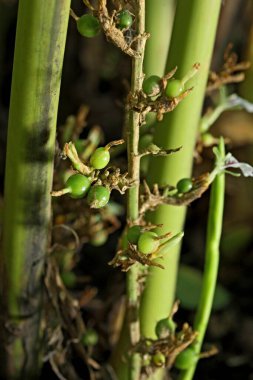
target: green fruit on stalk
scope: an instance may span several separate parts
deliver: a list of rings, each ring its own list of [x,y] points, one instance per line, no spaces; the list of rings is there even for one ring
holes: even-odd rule
[[[88,191],[90,187],[91,183],[88,177],[85,176],[81,174],[74,174],[69,177],[66,182],[65,185],[69,190],[69,194],[71,197],[76,199],[84,197]]]
[[[110,155],[109,150],[103,147],[98,147],[93,153],[90,158],[90,163],[93,168],[97,169],[101,169],[105,168],[108,164],[110,160]]]
[[[192,180],[189,178],[184,178],[182,179],[178,182],[176,186],[179,193],[186,193],[190,191],[192,189],[193,185]]]
[[[86,331],[83,335],[81,339],[82,344],[85,346],[93,346],[97,344],[99,338],[97,332],[93,329],[90,328],[86,330]]]
[[[186,370],[194,364],[195,364],[197,360],[197,356],[193,349],[189,347],[190,348],[187,348],[177,355],[175,363],[175,367],[178,369],[182,370]]]
[[[161,79],[160,77],[156,75],[152,75],[152,76],[145,78],[143,82],[142,89],[145,94],[152,97],[157,95],[161,92],[160,83]]]
[[[117,15],[117,25],[119,28],[120,29],[128,29],[132,26],[133,22],[133,18],[131,14],[128,10],[121,10]]]
[[[144,254],[148,254],[152,253],[156,251],[159,245],[159,240],[157,240],[158,235],[154,232],[150,231],[144,231],[140,236],[138,240],[137,247],[138,245],[138,251]]]
[[[178,97],[183,91],[184,90],[184,86],[182,82],[180,80],[174,79],[170,79],[172,80],[169,80],[165,89],[165,93],[167,97],[172,98]]]
[[[86,14],[77,19],[77,28],[80,34],[83,36],[90,38],[94,37],[99,34],[100,30],[101,30],[99,20],[94,16],[90,14]]]
[[[103,186],[99,185],[91,187],[91,188],[88,193],[87,200],[91,208],[101,208],[105,206],[108,202],[110,198],[110,190],[107,188]]]

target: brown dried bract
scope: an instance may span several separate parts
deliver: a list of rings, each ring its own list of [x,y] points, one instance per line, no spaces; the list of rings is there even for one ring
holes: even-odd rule
[[[154,254],[143,254],[138,251],[136,246],[132,244],[128,243],[128,249],[119,249],[116,253],[115,257],[108,263],[114,267],[121,267],[121,270],[126,272],[127,271],[137,262],[138,262],[143,265],[159,267],[159,268],[164,269],[164,267],[159,263],[153,260],[161,257],[158,256],[154,257]]]
[[[74,368],[71,363],[71,348],[75,350],[77,354],[87,365],[91,373],[93,369],[99,369],[100,367],[98,363],[90,357],[88,353],[84,348],[80,341],[85,329],[79,306],[78,301],[72,298],[69,292],[65,289],[60,276],[58,266],[51,256],[47,261],[46,272],[44,280],[45,284],[46,305],[45,322],[45,333],[46,353],[44,357],[44,361],[49,361],[53,370],[59,378],[78,378]]]
[[[96,184],[105,186],[110,188],[110,190],[114,189],[118,191],[122,194],[124,194],[128,188],[130,188],[134,184],[131,178],[129,177],[128,172],[126,172],[122,174],[120,170],[120,168],[113,167],[109,167],[104,170],[104,171],[99,173],[97,178]]]
[[[232,51],[233,44],[229,44],[224,54],[224,63],[220,71],[221,72],[217,72],[211,71],[209,77],[207,88],[207,93],[209,93],[220,88],[221,86],[232,83],[237,83],[242,81],[245,79],[245,75],[243,71],[247,70],[251,66],[250,62],[246,61],[238,62],[238,58],[237,54]]]
[[[210,177],[209,173],[206,173],[193,180],[193,186],[192,190],[187,193],[183,194],[178,194],[176,191],[174,195],[167,195],[167,193],[173,190],[177,191],[174,187],[168,186],[160,190],[156,183],[152,192],[146,182],[144,180],[144,190],[140,197],[140,213],[141,219],[146,212],[152,210],[156,209],[159,205],[164,204],[172,205],[177,206],[188,205],[195,200],[201,196],[208,188],[210,184]]]

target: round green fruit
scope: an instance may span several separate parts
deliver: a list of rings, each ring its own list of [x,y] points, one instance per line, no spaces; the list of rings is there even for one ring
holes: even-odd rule
[[[130,227],[127,232],[127,237],[128,241],[132,244],[137,244],[139,238],[141,233],[141,227],[137,225]]]
[[[159,245],[159,240],[157,240],[155,239],[159,236],[154,232],[148,231],[144,231],[140,236],[138,240],[137,247],[138,245],[138,251],[142,253],[143,254],[148,254],[152,253],[156,251]]]
[[[88,328],[90,329],[87,329],[83,336],[82,335],[81,341],[84,346],[93,346],[97,344],[99,338],[97,333],[94,329]]]
[[[191,366],[196,363],[197,359],[197,355],[196,354],[192,348],[187,348],[176,356],[175,367],[178,369],[182,370],[186,370]]]
[[[166,359],[163,353],[159,351],[157,352],[153,355],[152,360],[155,365],[160,367],[161,366],[165,364],[166,360]]]
[[[121,10],[117,15],[117,24],[120,30],[121,29],[128,29],[132,26],[133,22],[133,18],[131,14],[128,10]]]
[[[164,318],[166,319],[162,319],[156,323],[155,332],[158,338],[163,338],[167,337],[170,333],[174,333],[176,326],[175,322],[170,318]]]
[[[186,193],[190,191],[192,189],[193,185],[192,180],[189,178],[184,178],[179,181],[178,182],[176,186],[179,193]]]
[[[176,79],[171,79],[173,80],[169,80],[165,89],[165,93],[167,97],[172,98],[178,97],[183,91],[184,90],[184,86],[181,81]]]
[[[107,188],[103,186],[99,185],[95,186],[94,186],[89,190],[87,198],[88,202],[88,203],[91,207],[92,208],[101,208],[105,206],[108,202],[110,198],[110,190]]]
[[[108,150],[103,147],[99,147],[101,148],[97,148],[93,153],[90,158],[90,163],[93,168],[97,169],[101,169],[105,168],[108,164],[110,160],[110,154]]]
[[[160,83],[161,78],[159,76],[153,75],[152,76],[145,78],[143,82],[142,89],[145,94],[152,97],[157,95],[161,92]]]
[[[97,18],[90,14],[86,14],[77,19],[77,28],[80,34],[83,36],[90,38],[94,37],[99,34],[100,30],[100,24],[98,19]]]
[[[64,185],[69,189],[69,193],[71,197],[76,199],[84,197],[85,195],[88,191],[90,187],[91,183],[88,177],[85,176],[81,174],[74,174],[69,177]]]

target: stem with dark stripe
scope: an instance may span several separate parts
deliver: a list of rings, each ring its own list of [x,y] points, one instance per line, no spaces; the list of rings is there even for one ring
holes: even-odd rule
[[[42,278],[48,239],[51,210],[50,206],[51,200],[50,192],[52,184],[56,123],[62,68],[70,6],[70,0],[20,0],[19,5],[9,119],[5,183],[5,200],[2,249],[0,260],[1,268],[1,325],[1,377],[7,379],[30,379],[37,378],[41,363],[41,337],[40,326],[42,303]]]

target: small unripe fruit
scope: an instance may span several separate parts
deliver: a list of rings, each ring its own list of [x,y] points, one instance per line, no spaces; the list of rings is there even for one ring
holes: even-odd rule
[[[159,245],[159,240],[155,239],[159,236],[154,232],[148,231],[144,231],[140,236],[138,240],[138,251],[144,254],[148,254],[152,253],[156,251]]]
[[[77,28],[80,34],[83,36],[90,38],[94,37],[99,34],[100,30],[100,24],[98,19],[97,18],[90,14],[86,14],[77,19]]]
[[[120,30],[121,29],[128,29],[132,26],[133,22],[133,18],[131,14],[128,10],[121,10],[117,15],[117,24]]]
[[[160,367],[164,365],[166,361],[166,359],[164,355],[164,354],[159,351],[157,352],[152,356],[152,360],[155,365]]]
[[[175,322],[170,318],[164,318],[166,319],[161,319],[161,320],[157,322],[155,329],[156,334],[158,338],[164,338],[171,334],[172,333],[174,333],[176,326]]]
[[[180,352],[176,358],[175,365],[176,368],[182,370],[186,370],[191,366],[196,363],[197,359],[197,356],[193,349],[189,347],[190,348],[186,348],[184,351]]]
[[[170,79],[172,80],[169,80],[165,89],[165,93],[167,97],[172,98],[178,97],[183,91],[184,90],[184,86],[180,80],[174,79]]]
[[[101,208],[105,206],[108,202],[110,198],[110,190],[104,186],[98,185],[99,186],[94,186],[89,190],[87,198],[88,204],[89,204],[91,208]]]
[[[152,75],[152,76],[145,78],[143,82],[142,88],[144,93],[149,96],[155,96],[159,94],[161,92],[160,83],[161,78],[160,77],[156,75]]]
[[[87,329],[83,336],[82,335],[81,341],[84,346],[93,346],[97,344],[99,338],[97,332],[93,329]]]
[[[91,183],[88,177],[85,176],[81,174],[74,174],[69,177],[66,182],[65,185],[69,190],[69,194],[71,197],[76,199],[84,197],[88,191],[90,187]]]
[[[193,185],[192,180],[189,178],[184,178],[182,179],[178,182],[176,186],[179,193],[186,193],[190,191],[192,189]]]
[[[90,159],[90,163],[93,168],[97,169],[101,169],[105,168],[108,164],[110,160],[110,154],[108,150],[103,147],[99,147],[101,148],[97,148],[91,156]]]

